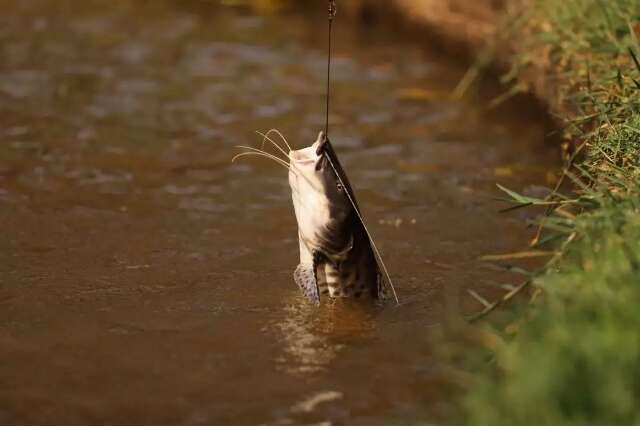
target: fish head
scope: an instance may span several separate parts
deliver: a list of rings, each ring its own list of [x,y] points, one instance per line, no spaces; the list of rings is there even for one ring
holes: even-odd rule
[[[289,156],[290,163],[289,182],[292,192],[292,196],[300,237],[314,248],[323,251],[339,251],[351,237],[348,228],[354,214],[354,208],[349,197],[350,186],[333,150],[322,131],[317,140],[310,146],[302,149],[290,151]]]

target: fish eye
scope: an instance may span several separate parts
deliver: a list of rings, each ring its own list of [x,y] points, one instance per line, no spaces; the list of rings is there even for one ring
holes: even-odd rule
[[[338,191],[343,191],[343,185],[341,183],[337,183],[336,186]]]

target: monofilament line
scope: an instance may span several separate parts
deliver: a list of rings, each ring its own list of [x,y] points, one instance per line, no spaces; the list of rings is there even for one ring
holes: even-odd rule
[[[360,212],[341,178],[336,169],[329,155],[325,155],[335,174],[339,182],[345,190],[344,192],[347,196],[363,227],[366,233],[375,255],[382,268],[384,276],[392,291],[397,304],[400,305],[399,299],[395,290],[395,288],[392,282],[385,264],[383,260],[372,236],[368,229]]]
[[[328,44],[326,90],[326,105],[325,128],[325,138],[328,139],[329,131],[330,88],[331,67],[332,47],[332,24],[337,12],[336,0],[328,0]],[[354,201],[348,191],[345,192],[366,233],[374,252],[375,256],[379,262],[382,268],[385,279],[391,288],[397,304],[400,304],[398,297],[386,267],[378,249]],[[336,176],[343,188],[346,188],[330,157],[326,156]]]
[[[335,0],[328,0],[328,44],[327,67],[326,90],[326,106],[325,129],[325,134],[328,138],[329,130],[329,120],[330,98],[330,85],[331,67],[332,45],[332,24],[337,12],[337,8]]]

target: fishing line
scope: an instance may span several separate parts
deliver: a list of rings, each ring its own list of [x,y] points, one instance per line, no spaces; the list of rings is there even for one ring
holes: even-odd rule
[[[340,184],[343,188],[366,233],[375,255],[382,269],[386,281],[390,286],[397,304],[400,304],[395,288],[392,282],[385,264],[375,243],[368,229],[360,212],[340,176],[329,155],[324,154],[329,162]],[[328,0],[328,42],[327,69],[326,102],[325,133],[325,137],[328,141],[329,127],[330,88],[332,47],[332,33],[333,21],[337,12],[336,0]]]
[[[337,8],[335,0],[328,0],[328,53],[327,57],[328,59],[327,63],[326,96],[326,106],[325,129],[325,134],[328,138],[329,124],[330,91],[331,64],[332,50],[332,27],[333,21],[337,13]]]
[[[340,176],[337,171],[329,155],[325,155],[335,174],[339,182],[344,189],[344,192],[347,196],[365,231],[373,249],[374,253],[382,268],[386,281],[389,285],[392,291],[397,304],[400,305],[400,303],[394,286],[392,282],[385,264],[370,232],[369,231],[361,214]]]

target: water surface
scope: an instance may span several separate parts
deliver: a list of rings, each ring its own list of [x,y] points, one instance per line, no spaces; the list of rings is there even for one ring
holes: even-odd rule
[[[247,10],[194,1],[1,1],[0,34],[0,388],[0,424],[89,425],[308,424],[373,425],[428,416],[442,398],[429,330],[445,316],[445,301],[458,294],[465,312],[482,308],[465,294],[468,287],[487,295],[499,294],[498,285],[517,280],[477,260],[479,256],[523,249],[529,236],[522,212],[499,216],[495,182],[529,192],[544,184],[556,153],[543,145],[543,128],[523,116],[485,113],[481,104],[452,101],[447,96],[465,70],[381,30],[362,31],[345,24],[337,32],[332,138],[396,284],[403,306],[379,308],[343,305],[315,308],[304,301],[291,278],[297,261],[297,232],[284,168],[260,159],[231,165],[235,145],[257,145],[261,140],[253,131],[278,127],[297,148],[313,142],[324,121],[325,32],[316,20],[301,16],[255,16]]]

